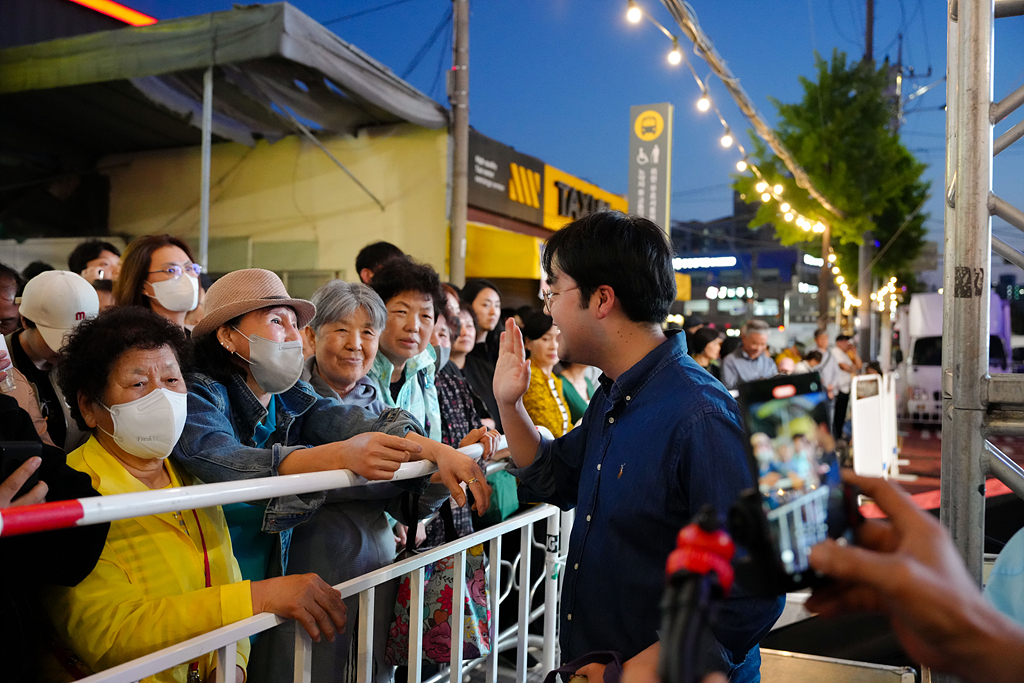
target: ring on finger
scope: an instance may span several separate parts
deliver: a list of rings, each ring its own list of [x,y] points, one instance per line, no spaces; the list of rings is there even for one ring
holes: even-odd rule
[[[475,477],[465,482],[468,485],[470,485],[477,482],[479,478],[475,478]]]

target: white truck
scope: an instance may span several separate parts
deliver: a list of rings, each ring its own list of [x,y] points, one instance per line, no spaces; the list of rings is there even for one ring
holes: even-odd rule
[[[936,293],[918,293],[911,298],[908,316],[902,320],[909,329],[901,330],[901,346],[906,364],[906,406],[905,417],[915,423],[941,424],[942,386],[941,382],[942,362],[943,295]],[[992,291],[990,307],[990,330],[989,373],[1011,373],[1012,367],[1009,352],[1011,342],[1010,313],[1009,304]]]

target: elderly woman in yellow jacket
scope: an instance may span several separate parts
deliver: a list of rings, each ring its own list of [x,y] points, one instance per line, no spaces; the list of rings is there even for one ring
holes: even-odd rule
[[[291,576],[256,582],[242,581],[220,506],[145,516],[113,522],[98,564],[85,580],[73,588],[51,588],[44,601],[55,630],[69,648],[92,670],[106,669],[264,611],[298,619],[316,641],[323,635],[331,640],[346,621],[341,595],[313,574]],[[79,326],[64,346],[59,375],[66,397],[77,397],[71,412],[81,428],[93,431],[88,442],[68,456],[68,465],[90,475],[94,487],[104,495],[177,487],[195,482],[168,457],[182,430],[186,414],[186,387],[179,368],[186,341],[180,329],[149,310],[138,307],[113,309]],[[214,653],[146,680],[193,682],[209,679],[219,664]],[[235,678],[242,681],[250,647],[247,639],[238,644]]]

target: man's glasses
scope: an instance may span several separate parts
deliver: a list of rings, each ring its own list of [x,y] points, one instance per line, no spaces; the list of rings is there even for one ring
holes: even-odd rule
[[[550,306],[555,297],[562,294],[579,288],[575,286],[566,289],[560,292],[555,292],[549,289],[543,291],[543,297],[545,310],[550,313]]]
[[[175,265],[171,265],[164,269],[156,271],[150,271],[149,274],[166,273],[175,279],[180,277],[186,273],[194,277],[198,277],[202,271],[202,265],[191,263],[185,266]]]

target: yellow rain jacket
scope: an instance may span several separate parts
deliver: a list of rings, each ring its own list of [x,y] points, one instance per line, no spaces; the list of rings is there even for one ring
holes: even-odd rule
[[[53,587],[45,595],[46,609],[59,637],[90,667],[98,672],[249,617],[253,615],[249,581],[242,581],[221,507],[145,516],[113,522],[97,566],[80,584],[72,588]],[[150,490],[132,475],[93,437],[67,457],[68,465],[91,476],[93,485],[102,496]],[[181,665],[144,681],[186,683],[189,664]],[[164,461],[173,488],[189,484],[194,481],[170,459]],[[200,679],[205,680],[217,666],[215,652],[198,659]],[[237,644],[237,665],[246,668],[250,647],[247,638]],[[209,560],[212,587],[206,588],[203,538]]]

